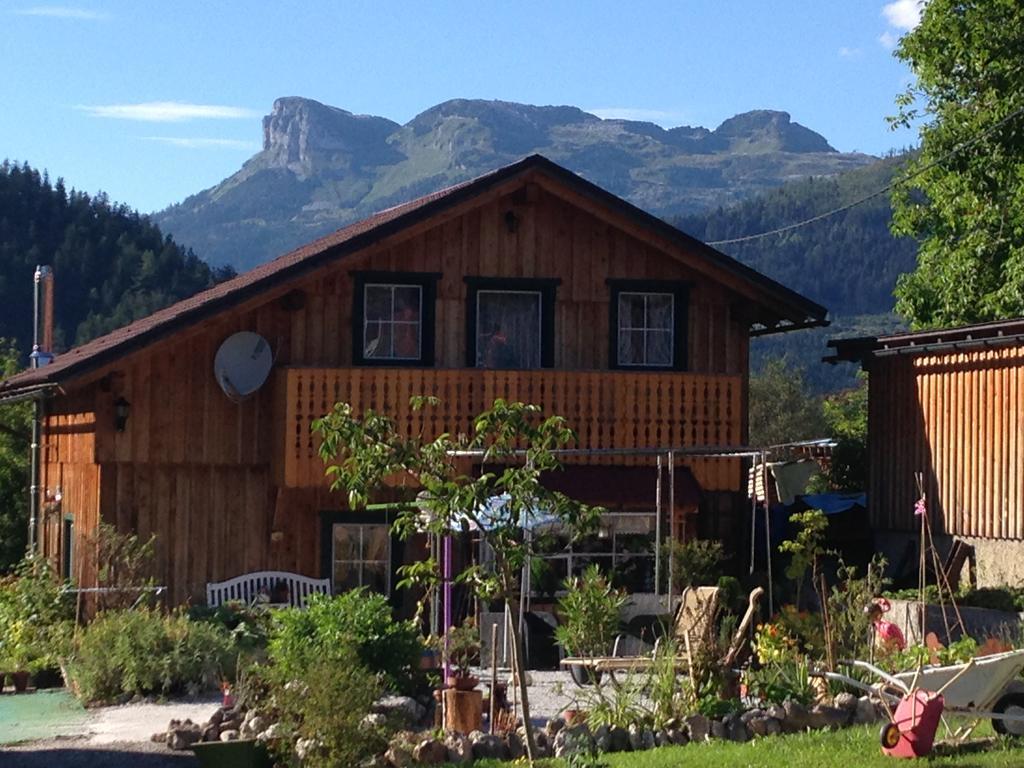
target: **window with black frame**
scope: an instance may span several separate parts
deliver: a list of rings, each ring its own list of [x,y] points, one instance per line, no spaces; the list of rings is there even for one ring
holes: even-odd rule
[[[435,284],[440,275],[425,273],[354,272],[355,282],[353,308],[353,362],[364,365],[433,365]]]
[[[685,284],[669,281],[610,280],[611,294],[610,300],[609,359],[611,368],[681,370],[686,369],[686,331],[687,289]]]
[[[559,280],[524,278],[465,278],[468,284],[467,327],[467,362],[469,366],[493,369],[534,369],[552,366],[554,351],[554,309],[555,291]]]

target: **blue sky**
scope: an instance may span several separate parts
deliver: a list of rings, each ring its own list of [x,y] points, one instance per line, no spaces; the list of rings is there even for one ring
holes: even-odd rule
[[[758,108],[782,109],[844,151],[883,152],[915,143],[914,133],[890,131],[884,119],[909,80],[909,71],[891,56],[896,39],[916,22],[916,0],[724,0],[529,2],[432,2],[192,2],[0,0],[0,98],[0,156],[30,163],[89,193],[99,190],[144,212],[162,208],[227,177],[262,146],[261,119],[277,96],[301,95],[355,112],[380,115],[402,123],[442,100],[459,97],[576,105],[600,115],[648,119],[668,127],[684,124],[713,128],[732,114]]]

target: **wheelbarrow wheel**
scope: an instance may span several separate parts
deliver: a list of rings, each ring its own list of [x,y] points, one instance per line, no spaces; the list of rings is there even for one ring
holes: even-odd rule
[[[999,718],[992,718],[993,729],[999,734],[1017,737],[1024,736],[1024,693],[1011,693],[1003,696],[992,709],[996,714],[1009,715],[1022,718],[1021,720],[1006,720]]]
[[[886,749],[893,749],[900,742],[901,733],[897,725],[892,722],[887,722],[882,727],[880,731],[879,738],[881,746]]]

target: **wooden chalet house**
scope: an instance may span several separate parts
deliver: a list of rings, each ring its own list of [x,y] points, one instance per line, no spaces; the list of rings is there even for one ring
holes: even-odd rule
[[[569,419],[585,449],[743,446],[747,436],[748,345],[751,335],[824,324],[825,309],[540,156],[532,156],[486,175],[379,213],[60,356],[43,368],[21,373],[0,385],[0,398],[43,397],[44,421],[40,485],[39,547],[87,585],[95,576],[84,542],[101,520],[146,537],[155,533],[160,581],[169,585],[173,601],[202,600],[206,583],[265,568],[333,578],[335,588],[361,583],[388,590],[396,561],[413,556],[390,538],[385,519],[346,511],[343,497],[329,492],[309,423],[340,401],[391,412],[410,430],[468,432],[471,418],[498,397],[534,402]],[[676,513],[695,512],[683,529],[729,538],[744,496],[742,467],[737,459],[682,457],[676,475]],[[653,457],[600,455],[571,458],[561,487],[624,514],[654,509]],[[238,403],[227,397],[213,376],[213,357],[224,340],[240,330],[258,332],[272,348],[274,369],[263,388]],[[420,414],[409,411],[410,395],[439,396],[442,406]]]
[[[935,330],[829,341],[836,353],[825,360],[859,362],[869,374],[868,487],[869,511],[877,545],[897,567],[908,555],[916,563],[920,520],[914,514],[920,493],[916,477],[920,474],[937,546],[946,551],[957,538],[973,549],[980,586],[1020,584],[1024,571],[1024,318]]]

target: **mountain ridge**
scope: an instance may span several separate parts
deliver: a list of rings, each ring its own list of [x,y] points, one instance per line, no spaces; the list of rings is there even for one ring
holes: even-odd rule
[[[211,264],[247,269],[325,233],[387,207],[479,175],[537,152],[658,216],[689,214],[739,201],[793,179],[834,174],[875,161],[870,155],[837,152],[826,139],[781,111],[755,110],[734,115],[714,130],[686,125],[668,129],[649,122],[601,118],[574,106],[538,106],[498,100],[454,99],[430,107],[402,125],[383,117],[357,114],[310,99],[292,96],[279,98],[263,121],[264,148],[227,179],[153,215],[153,221],[198,252]]]

